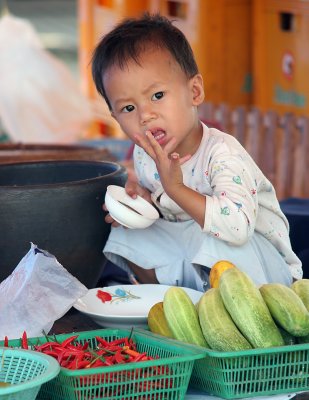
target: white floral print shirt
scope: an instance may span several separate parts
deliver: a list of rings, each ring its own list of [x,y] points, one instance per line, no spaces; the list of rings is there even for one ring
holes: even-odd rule
[[[206,208],[203,231],[208,234],[227,242],[231,245],[239,246],[247,242],[255,230],[261,234],[274,245],[290,267],[292,276],[297,279],[302,278],[302,270],[300,261],[292,250],[290,242],[288,221],[282,212],[273,186],[265,176],[248,153],[234,137],[214,128],[209,128],[203,124],[203,138],[197,151],[182,167],[184,184],[205,196]],[[154,162],[141,147],[135,146],[134,153],[134,160],[135,170],[140,184],[150,190],[153,200],[165,219],[176,222],[191,219],[175,202],[166,195],[160,182],[160,178]]]

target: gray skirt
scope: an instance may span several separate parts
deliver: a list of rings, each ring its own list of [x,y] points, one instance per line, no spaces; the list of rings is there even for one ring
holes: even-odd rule
[[[209,288],[208,276],[211,267],[219,260],[227,260],[231,262],[241,270],[247,273],[258,286],[265,283],[274,282],[281,283],[289,286],[292,282],[292,277],[288,266],[275,247],[261,235],[255,232],[246,244],[239,246],[234,246],[213,237],[203,232],[198,224],[192,220],[181,222],[172,222],[160,219],[147,229],[127,229],[120,226],[112,229],[103,251],[106,257],[115,264],[129,273],[131,273],[127,260],[145,269],[155,269],[156,277],[160,284],[189,287],[203,292]]]

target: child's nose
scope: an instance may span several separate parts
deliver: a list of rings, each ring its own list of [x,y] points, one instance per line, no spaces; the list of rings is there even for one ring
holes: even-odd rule
[[[144,125],[148,123],[150,121],[155,119],[156,118],[156,114],[155,113],[150,106],[146,106],[141,110],[140,115],[141,124]]]

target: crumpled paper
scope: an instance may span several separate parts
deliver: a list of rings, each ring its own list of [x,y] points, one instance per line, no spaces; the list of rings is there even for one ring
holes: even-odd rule
[[[77,299],[86,294],[88,290],[82,283],[65,269],[57,260],[54,256],[45,251],[40,249],[35,245],[31,243],[31,248],[12,273],[0,285],[0,339],[6,336],[10,339],[14,339],[21,338],[23,331],[26,331],[28,337],[42,336],[44,330],[47,334],[56,320],[60,318],[70,309]]]

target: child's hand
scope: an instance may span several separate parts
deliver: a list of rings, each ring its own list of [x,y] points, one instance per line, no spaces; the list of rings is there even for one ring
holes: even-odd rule
[[[105,222],[110,224],[114,227],[116,227],[120,226],[120,224],[112,218],[110,214],[108,213],[105,217]],[[103,204],[102,208],[104,211],[108,211],[105,204]]]
[[[155,139],[151,133],[152,132],[146,131],[146,138],[138,136],[136,140],[139,144],[155,162],[160,178],[162,184],[167,194],[172,193],[178,187],[183,185],[183,178],[182,171],[180,167],[182,164],[191,158],[191,155],[185,155],[184,157],[180,157],[178,153],[171,153],[171,149],[172,149],[176,139],[173,138],[167,143],[164,150],[160,145]]]
[[[134,198],[138,197],[136,196],[138,195],[143,198],[150,203],[152,203],[151,197],[151,193],[149,191],[138,184],[137,181],[131,180],[128,179],[125,186],[126,193],[131,197]]]

